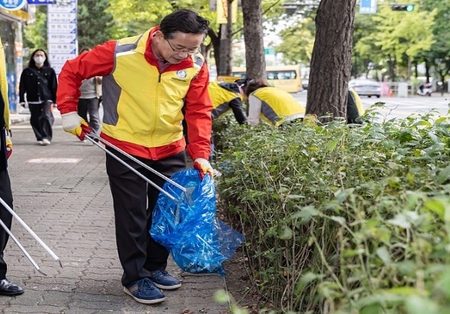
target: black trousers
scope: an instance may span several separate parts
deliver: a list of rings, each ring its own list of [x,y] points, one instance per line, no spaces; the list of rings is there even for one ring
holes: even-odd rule
[[[123,270],[122,283],[125,287],[134,281],[151,276],[149,271],[166,268],[169,254],[168,250],[154,241],[151,237],[149,231],[152,220],[152,212],[160,192],[107,153],[106,158],[106,168],[109,179],[113,202],[115,217],[116,239],[119,257]],[[178,171],[186,168],[186,156],[184,151],[178,154],[156,161],[140,158],[136,158],[145,164],[168,177]],[[128,164],[132,168],[137,170],[161,188],[166,181],[128,158],[110,149],[108,150],[113,153]]]
[[[0,171],[0,196],[6,204],[12,208],[13,206],[13,198],[11,188],[10,180],[7,170],[2,170],[4,171]],[[4,259],[4,250],[8,241],[9,237],[8,233],[0,226],[0,280],[5,279],[7,271],[7,265]],[[11,230],[12,216],[6,208],[0,203],[0,218],[7,227]]]
[[[54,122],[54,118],[53,114],[51,110],[51,102],[44,102],[40,104],[29,104],[29,108],[31,116],[30,119],[30,123],[34,132],[35,136],[38,141],[40,140],[47,139],[50,141],[52,140],[52,126]]]

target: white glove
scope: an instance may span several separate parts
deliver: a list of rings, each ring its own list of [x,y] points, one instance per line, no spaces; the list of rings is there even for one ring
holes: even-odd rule
[[[7,159],[9,158],[12,153],[12,143],[10,135],[10,131],[6,130],[5,129],[6,139],[6,153]]]
[[[63,130],[67,132],[77,136],[81,141],[83,141],[86,134],[90,134],[92,131],[91,129],[85,120],[78,115],[77,112],[71,112],[69,113],[63,114],[61,115],[62,119],[62,124]]]
[[[203,181],[203,178],[206,173],[209,173],[212,178],[213,176],[213,169],[211,165],[206,159],[202,158],[196,158],[194,161],[194,168],[198,170],[200,172],[200,176]]]

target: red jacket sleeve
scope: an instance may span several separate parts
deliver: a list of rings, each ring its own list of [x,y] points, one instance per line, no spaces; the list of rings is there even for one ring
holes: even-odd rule
[[[213,106],[208,92],[209,74],[206,63],[204,63],[196,78],[192,82],[190,88],[186,96],[185,113],[185,119],[187,126],[187,131],[189,144],[187,146],[187,151],[193,161],[194,159],[199,158],[209,159],[211,149],[210,144],[212,128],[212,122],[211,113]]]
[[[56,102],[58,106],[58,110],[63,114],[70,112],[77,111],[77,106],[80,93],[79,88],[81,85],[83,80],[89,78],[96,76],[105,76],[110,74],[114,67],[114,54],[117,41],[109,41],[101,45],[94,47],[91,51],[84,53],[73,59],[66,61],[58,77],[58,86],[56,98]]]

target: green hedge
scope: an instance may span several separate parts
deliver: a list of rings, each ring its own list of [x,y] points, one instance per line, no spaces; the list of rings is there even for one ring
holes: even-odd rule
[[[378,122],[380,118],[369,109],[367,118],[373,122],[360,126],[347,125],[342,121],[336,120],[325,126],[309,126],[299,123],[277,129],[264,125],[252,129],[231,123],[215,129],[216,147],[220,147],[214,165],[223,175],[217,179],[220,207],[225,209],[234,227],[245,234],[245,251],[248,258],[252,284],[257,288],[261,296],[261,308],[273,306],[277,312],[315,313],[400,313],[419,314],[450,313],[450,165],[449,117],[438,118],[432,114]]]

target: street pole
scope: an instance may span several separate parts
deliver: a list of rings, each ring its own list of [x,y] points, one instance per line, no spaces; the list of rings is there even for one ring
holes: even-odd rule
[[[227,24],[221,24],[220,27],[220,31],[221,35],[220,40],[220,60],[219,75],[222,76],[226,76],[227,74],[226,55],[228,42],[227,39]]]
[[[220,40],[220,60],[219,75],[223,76],[227,76],[231,75],[231,63],[232,55],[231,51],[232,23],[232,5],[233,1],[238,1],[236,0],[227,0],[227,24],[220,24],[220,31],[221,35]]]

